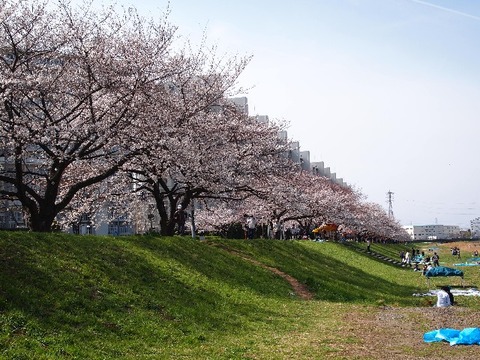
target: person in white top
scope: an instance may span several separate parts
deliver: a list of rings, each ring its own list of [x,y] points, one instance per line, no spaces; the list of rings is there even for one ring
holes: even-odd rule
[[[436,307],[447,307],[452,305],[450,299],[450,297],[448,293],[445,288],[446,287],[442,287],[440,291],[438,291],[437,296],[437,302]]]
[[[256,225],[256,220],[254,216],[251,215],[247,217],[246,223],[247,231],[247,235],[248,239],[252,239],[255,237]]]

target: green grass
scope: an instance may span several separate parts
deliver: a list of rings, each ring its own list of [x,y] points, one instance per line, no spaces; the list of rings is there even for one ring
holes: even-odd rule
[[[287,358],[312,359],[335,355],[337,351],[330,337],[347,344],[357,340],[338,333],[344,324],[344,315],[351,309],[367,309],[381,305],[402,306],[422,306],[421,300],[411,295],[425,287],[424,280],[410,270],[389,265],[357,250],[354,246],[306,241],[238,240],[211,240],[203,242],[185,237],[160,238],[151,236],[114,238],[110,237],[0,232],[0,359],[269,359]],[[242,258],[239,253],[295,277],[314,293],[314,301],[303,301],[296,296],[286,281],[263,267]],[[306,334],[313,333],[323,334],[313,348]],[[469,306],[477,306],[472,300]]]
[[[418,280],[413,277],[410,270],[388,265],[366,254],[356,251],[356,247],[347,247],[338,243],[326,242],[321,243],[308,241],[287,242],[283,241],[259,240],[250,241],[236,240],[229,240],[221,242],[226,246],[236,249],[259,260],[263,263],[277,268],[293,276],[307,285],[316,295],[316,299],[334,302],[347,302],[372,304],[379,301],[404,305],[414,305],[416,300],[410,296],[416,289]]]

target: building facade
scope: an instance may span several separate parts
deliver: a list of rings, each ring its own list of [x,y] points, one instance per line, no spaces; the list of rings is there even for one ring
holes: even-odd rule
[[[451,225],[439,225],[412,225],[402,226],[406,231],[412,240],[438,240],[457,239],[461,238],[461,232],[459,226]]]
[[[475,239],[479,239],[480,237],[480,217],[478,217],[470,221],[471,227],[471,237]]]

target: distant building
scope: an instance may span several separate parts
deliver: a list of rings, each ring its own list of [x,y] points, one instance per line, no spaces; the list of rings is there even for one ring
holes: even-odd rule
[[[268,115],[255,115],[254,117],[258,122],[262,124],[267,125],[269,124],[269,119]]]
[[[247,97],[237,97],[233,98],[230,98],[230,99],[238,108],[241,112],[247,115],[249,114],[248,104],[248,100]]]
[[[300,145],[298,141],[295,141],[290,143],[290,148],[289,152],[288,157],[291,161],[297,164],[298,164],[301,162],[300,157],[301,159],[300,150]]]
[[[301,151],[300,154],[300,163],[302,170],[309,170],[310,168],[310,151]]]
[[[480,238],[480,217],[478,217],[470,221],[471,227],[471,237],[476,239]]]
[[[319,162],[314,162],[310,163],[310,166],[312,174],[326,177],[330,179],[333,182],[341,186],[348,186],[348,184],[343,181],[343,178],[337,178],[336,173],[331,173],[330,168],[325,166],[323,161]]]
[[[461,232],[459,226],[449,225],[408,225],[403,227],[406,231],[412,240],[438,240],[453,239],[457,239],[461,237]]]

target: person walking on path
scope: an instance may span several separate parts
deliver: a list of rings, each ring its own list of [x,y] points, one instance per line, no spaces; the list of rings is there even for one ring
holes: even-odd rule
[[[187,215],[185,211],[182,207],[181,205],[178,205],[176,212],[174,214],[174,220],[177,225],[178,236],[179,235],[183,236],[185,233],[185,224],[187,217]]]

